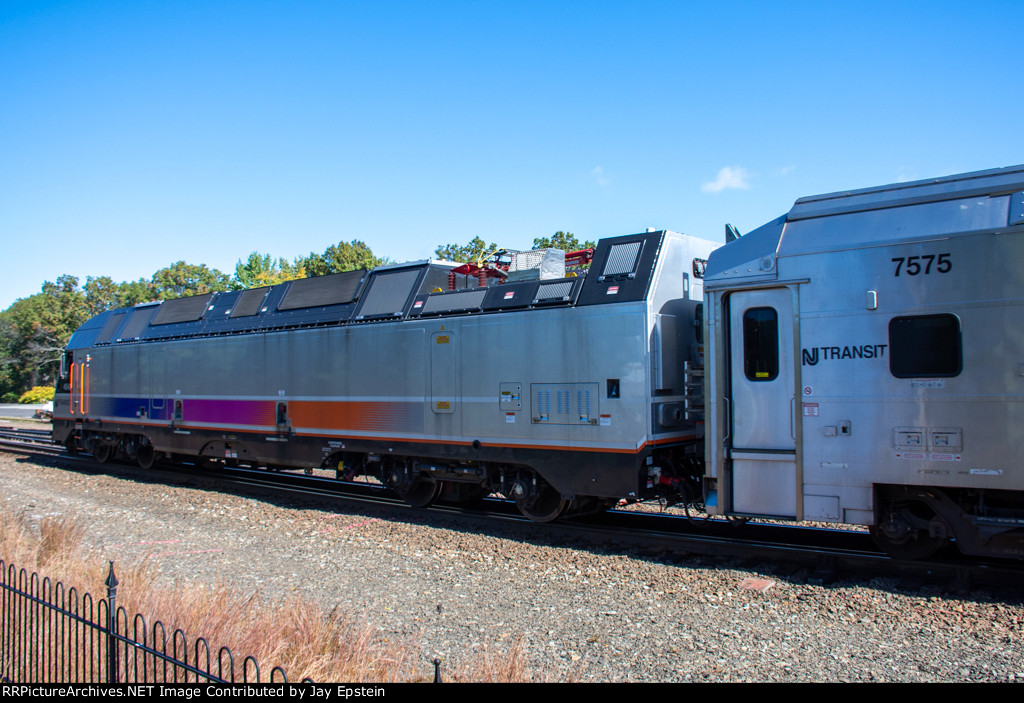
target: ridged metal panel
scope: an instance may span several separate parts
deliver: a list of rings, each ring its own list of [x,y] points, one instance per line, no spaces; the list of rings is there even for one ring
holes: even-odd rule
[[[574,304],[580,306],[600,304],[610,304],[642,300],[646,297],[666,231],[657,231],[600,240],[596,249],[592,265]]]
[[[139,338],[144,330],[148,327],[155,314],[157,313],[157,309],[150,307],[145,308],[138,308],[132,311],[129,319],[124,328],[118,336],[118,340],[133,340]]]
[[[422,311],[421,315],[440,314],[449,312],[479,310],[487,291],[486,287],[464,291],[460,291],[430,295],[427,300]]]
[[[116,312],[107,321],[95,341],[96,344],[106,343],[110,341],[117,330],[125,319],[125,312]]]
[[[152,321],[151,325],[161,325],[200,320],[214,294],[210,294],[195,296],[164,301],[159,307],[158,311]]]
[[[532,409],[532,424],[590,425],[597,424],[598,420],[597,414],[599,385],[595,383],[533,383],[531,387]]]
[[[392,316],[404,312],[407,303],[421,274],[421,268],[413,268],[390,271],[378,272],[371,281],[369,289],[365,295],[358,318],[386,316]]]
[[[497,310],[527,307],[536,300],[539,281],[525,281],[516,283],[509,283],[489,287],[482,306],[486,310]]]
[[[325,276],[295,280],[291,282],[283,300],[277,310],[284,310],[342,304],[354,301],[358,295],[362,283],[367,273],[367,270],[357,270]]]
[[[259,313],[261,309],[269,291],[269,286],[243,291],[236,302],[230,314],[231,318],[251,316]]]
[[[637,258],[643,242],[641,241],[635,241],[626,243],[614,245],[611,248],[603,271],[601,276],[613,276],[623,274],[634,273]]]
[[[561,280],[563,281],[541,282],[536,297],[536,302],[541,303],[558,301],[567,299],[571,294],[575,280]]]

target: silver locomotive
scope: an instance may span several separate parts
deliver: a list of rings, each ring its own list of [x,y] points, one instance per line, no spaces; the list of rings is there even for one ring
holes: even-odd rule
[[[623,498],[638,499],[680,489],[679,468],[662,475],[662,467],[680,467],[691,479],[699,446],[697,419],[688,416],[686,377],[680,359],[697,359],[699,330],[693,323],[703,292],[693,261],[703,261],[714,247],[712,242],[663,231],[602,240],[586,275],[530,274],[530,266],[505,284],[479,287],[475,280],[455,273],[453,264],[425,261],[296,281],[266,288],[181,299],[103,313],[78,329],[67,346],[54,412],[54,438],[72,448],[88,449],[101,461],[120,453],[148,466],[162,456],[182,456],[267,467],[335,467],[343,477],[374,476],[416,506],[439,499],[462,500],[497,491],[515,500],[524,514],[544,522],[568,511],[595,510]]]

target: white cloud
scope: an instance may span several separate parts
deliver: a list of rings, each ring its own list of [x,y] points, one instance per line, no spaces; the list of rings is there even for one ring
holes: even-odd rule
[[[775,170],[775,175],[780,176],[785,176],[791,173],[796,169],[795,165],[790,165],[788,166],[779,168]]]
[[[595,178],[596,182],[599,186],[604,186],[608,185],[610,181],[608,177],[604,173],[603,169],[599,164],[591,171],[591,175]]]
[[[716,180],[705,183],[700,187],[703,192],[717,193],[727,189],[748,189],[749,187],[747,180],[749,176],[748,172],[743,167],[724,167],[718,173]]]

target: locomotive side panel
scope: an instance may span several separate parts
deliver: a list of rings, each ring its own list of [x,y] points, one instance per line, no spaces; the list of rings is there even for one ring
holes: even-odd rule
[[[564,493],[605,496],[636,495],[641,460],[648,452],[649,423],[648,414],[647,333],[642,302],[612,307],[591,306],[583,309],[539,311],[512,324],[503,315],[459,320],[464,438],[479,440],[485,447],[495,444],[509,450],[508,461],[515,456],[543,469],[545,477]]]

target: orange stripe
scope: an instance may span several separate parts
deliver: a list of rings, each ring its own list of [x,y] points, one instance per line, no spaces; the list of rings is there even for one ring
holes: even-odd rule
[[[687,434],[666,438],[656,439],[652,442],[644,443],[649,444],[659,445],[677,442],[684,441],[696,438],[696,434]]]
[[[87,415],[89,406],[89,398],[91,374],[89,365],[86,364],[83,371],[83,376],[84,376],[82,385],[83,391],[83,406],[82,413]]]
[[[423,403],[404,403],[369,401],[292,401],[289,405],[289,412],[293,425],[327,430],[348,431],[422,431]]]

